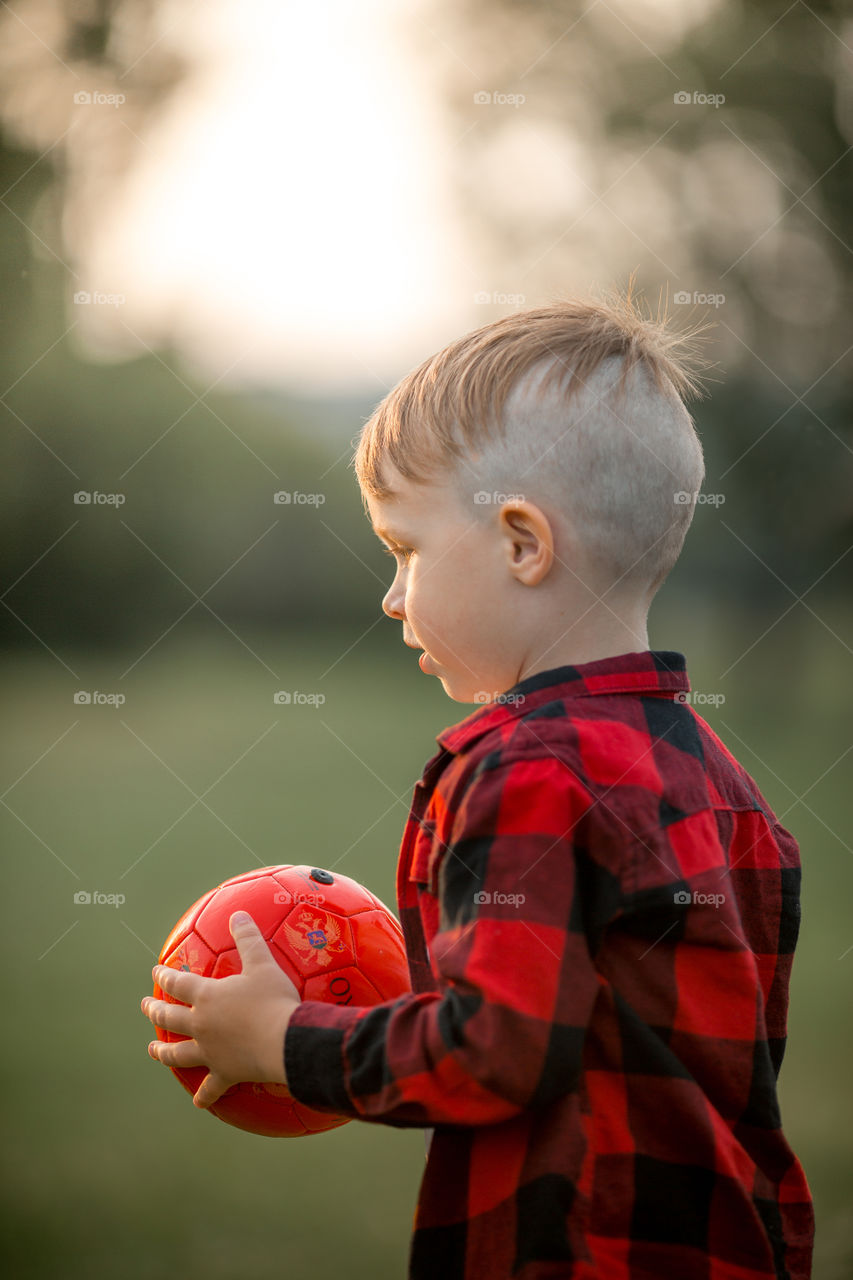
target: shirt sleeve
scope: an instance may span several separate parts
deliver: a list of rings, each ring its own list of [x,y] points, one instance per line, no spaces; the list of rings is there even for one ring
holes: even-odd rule
[[[310,1106],[392,1125],[487,1125],[508,1119],[531,1107],[542,1106],[577,1087],[585,1033],[601,984],[590,953],[589,929],[614,909],[613,876],[597,873],[576,838],[590,802],[575,775],[555,757],[505,760],[478,773],[465,791],[445,842],[436,843],[432,859],[439,900],[439,927],[429,947],[439,991],[404,996],[370,1009],[342,1008],[309,1000],[295,1010],[285,1036],[285,1070],[293,1097]]]

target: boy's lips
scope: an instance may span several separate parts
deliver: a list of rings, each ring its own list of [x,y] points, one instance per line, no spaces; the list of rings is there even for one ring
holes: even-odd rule
[[[418,665],[422,671],[426,671],[425,663],[431,663],[432,661],[429,655],[420,645],[414,644],[404,640],[405,645],[414,650],[421,650],[418,660]]]

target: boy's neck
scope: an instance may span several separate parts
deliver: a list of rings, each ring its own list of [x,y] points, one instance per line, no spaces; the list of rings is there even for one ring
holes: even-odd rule
[[[644,652],[649,649],[647,620],[645,616],[631,622],[618,618],[596,618],[591,626],[582,621],[565,630],[564,634],[555,636],[551,646],[542,643],[531,647],[528,655],[522,664],[518,681],[540,672],[568,665],[575,666],[627,653]]]

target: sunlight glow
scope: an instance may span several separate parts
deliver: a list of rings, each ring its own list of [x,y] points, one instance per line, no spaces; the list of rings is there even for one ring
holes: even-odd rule
[[[459,322],[459,247],[453,241],[448,185],[440,165],[436,93],[418,72],[408,29],[397,28],[392,0],[318,0],[307,6],[277,0],[212,0],[184,16],[176,41],[199,64],[158,124],[139,142],[145,151],[116,204],[83,246],[88,288],[127,299],[120,308],[88,308],[81,318],[88,339],[105,357],[130,354],[138,345],[171,339],[213,379],[237,361],[230,378],[328,387],[361,384],[377,388],[434,349]]]

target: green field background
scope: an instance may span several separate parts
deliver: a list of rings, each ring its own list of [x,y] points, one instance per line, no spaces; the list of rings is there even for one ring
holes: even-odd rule
[[[43,650],[8,658],[3,681],[7,731],[3,748],[5,891],[4,1209],[9,1274],[19,1277],[180,1277],[190,1280],[242,1277],[402,1277],[424,1152],[423,1133],[357,1123],[309,1139],[271,1140],[243,1134],[196,1110],[169,1073],[147,1058],[148,1025],[138,1010],[159,945],[185,906],[218,881],[256,866],[291,861],[336,868],[364,882],[393,907],[395,862],[413,784],[435,749],[434,734],[473,710],[448,700],[437,681],[423,676],[390,627],[365,639],[332,631],[250,639],[254,655],[227,635],[195,635],[186,622],[122,677],[139,652],[59,654],[74,675]],[[847,1280],[853,1271],[851,1027],[853,855],[851,851],[850,616],[842,610],[796,608],[759,639],[775,619],[699,599],[655,607],[651,646],[685,651],[694,688],[726,695],[706,716],[801,843],[804,868],[803,924],[792,984],[788,1050],[780,1079],[783,1122],[814,1188],[819,1232],[815,1280]],[[77,688],[123,692],[123,708],[74,706]],[[126,895],[121,908],[73,903],[78,888]],[[325,694],[323,706],[273,704],[276,689]]]

